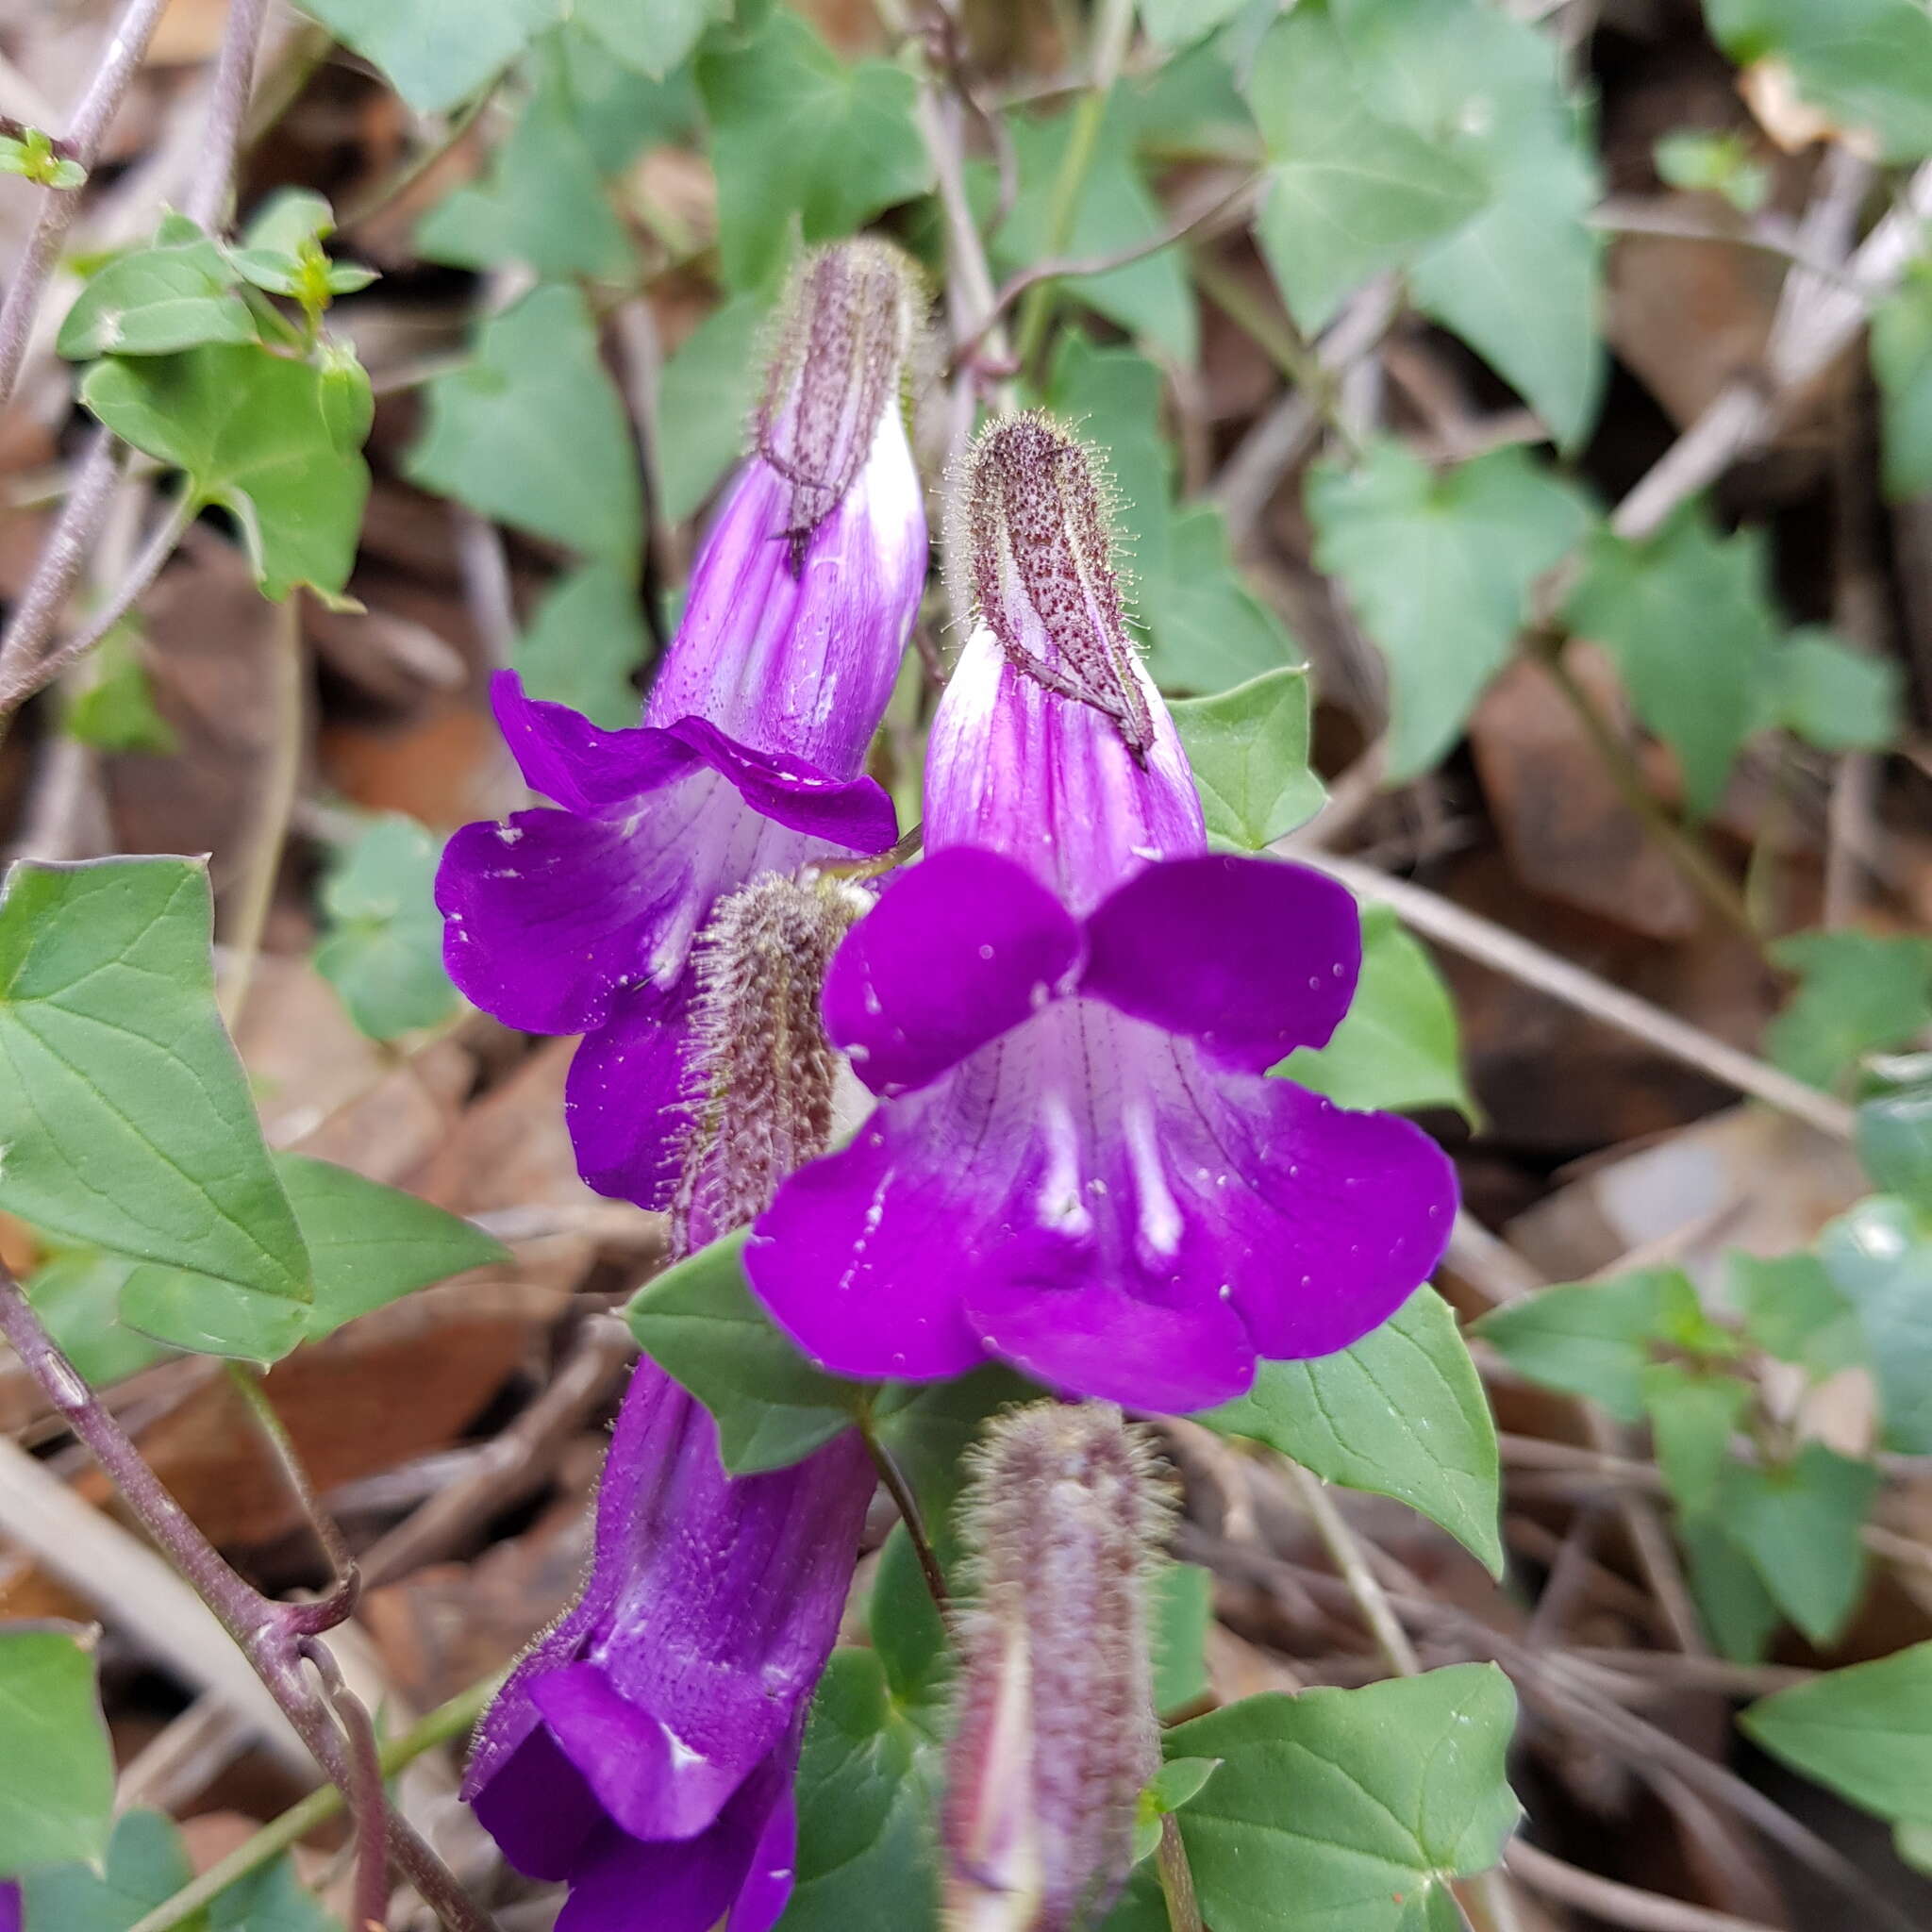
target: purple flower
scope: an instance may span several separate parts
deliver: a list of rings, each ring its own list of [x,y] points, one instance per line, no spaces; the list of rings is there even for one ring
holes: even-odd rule
[[[1113,584],[1096,487],[1080,445],[1040,418],[996,424],[974,450],[959,522],[979,619],[934,721],[926,774],[925,859],[895,879],[834,957],[824,1001],[828,1031],[881,1102],[847,1148],[791,1175],[757,1225],[746,1266],[773,1315],[812,1357],[841,1375],[918,1379],[952,1375],[996,1356],[1064,1391],[1179,1412],[1231,1399],[1250,1387],[1257,1358],[1314,1357],[1347,1346],[1396,1309],[1441,1258],[1456,1204],[1453,1170],[1434,1141],[1401,1119],[1351,1111],[1264,1072],[1297,1046],[1324,1044],[1349,1006],[1360,960],[1358,916],[1344,890],[1306,867],[1208,854],[1199,800],[1170,717],[1133,653]]]
[[[600,1489],[593,1568],[578,1603],[521,1661],[481,1724],[463,1793],[512,1864],[529,1876],[570,1883],[557,1932],[708,1932],[728,1913],[728,1932],[768,1932],[790,1898],[795,1825],[792,1789],[808,1704],[837,1634],[874,1477],[856,1431],[785,1470],[731,1479],[720,1465],[715,1428],[705,1410],[646,1358],[637,1368],[619,1417]]]
[[[696,559],[686,612],[636,728],[604,731],[564,706],[528,699],[514,674],[499,673],[491,689],[498,722],[528,784],[557,806],[463,827],[447,845],[437,885],[450,977],[475,1005],[525,1031],[582,1035],[566,1100],[580,1170],[599,1191],[658,1207],[670,1181],[691,995],[690,950],[718,900],[753,877],[835,855],[879,852],[896,836],[891,800],[860,769],[893,684],[927,569],[927,535],[921,493],[898,405],[899,376],[913,319],[908,271],[881,244],[847,242],[808,258],[795,283],[758,418],[755,452],[737,476]]]

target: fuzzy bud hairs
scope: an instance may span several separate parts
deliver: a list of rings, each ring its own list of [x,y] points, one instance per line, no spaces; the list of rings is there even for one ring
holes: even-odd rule
[[[1160,1761],[1152,1690],[1147,1585],[1172,1510],[1146,1442],[1110,1404],[1038,1404],[995,1420],[979,1453],[963,1510],[974,1590],[959,1628],[961,1664],[956,1730],[949,1752],[943,1828],[948,1855],[944,1918],[949,1932],[1068,1932],[1099,1924],[1130,1871],[1137,1796]]]
[[[698,942],[695,959],[698,988],[687,1067],[688,1124],[672,1208],[672,1252],[679,1256],[758,1218],[786,1175],[826,1150],[832,1126],[839,1056],[826,1036],[819,1007],[829,959],[849,928],[872,902],[864,890],[835,878],[766,874],[721,901]]]
[[[1154,741],[1153,720],[1133,668],[1133,650],[1111,552],[1109,491],[1096,455],[1050,417],[1031,411],[994,422],[973,445],[956,487],[949,551],[954,570],[966,575],[955,608],[971,608],[997,638],[1009,661],[1051,691],[1098,709],[1113,720],[1124,743],[1141,762]]]
[[[902,371],[911,346],[920,310],[914,264],[889,243],[862,238],[843,242],[808,255],[794,272],[781,307],[768,361],[765,386],[753,421],[756,453],[791,486],[786,530],[796,566],[807,540],[846,493],[866,459],[885,409],[896,403]]]

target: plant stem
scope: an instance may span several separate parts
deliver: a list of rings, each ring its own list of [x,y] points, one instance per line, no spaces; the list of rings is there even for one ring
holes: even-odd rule
[[[349,1744],[351,1775],[350,1808],[356,1830],[356,1858],[352,1897],[351,1932],[384,1932],[388,1894],[386,1880],[389,1810],[375,1728],[367,1708],[347,1685],[332,1654],[319,1639],[304,1638],[300,1651],[321,1674],[333,1710]]]
[[[1741,893],[1701,844],[1660,807],[1649,791],[1626,745],[1564,661],[1560,644],[1537,654],[1581,724],[1622,798],[1713,912],[1761,952],[1762,942]]]
[[[860,1432],[881,1479],[898,1509],[915,1551],[927,1589],[942,1617],[950,1613],[950,1597],[945,1576],[927,1531],[916,1495],[891,1452],[877,1434],[869,1414],[860,1419]]]
[[[1069,244],[1113,87],[1132,34],[1134,15],[1133,0],[1102,0],[1093,33],[1093,52],[1090,83],[1074,108],[1066,146],[1051,191],[1045,257],[1063,256]],[[1056,300],[1053,283],[1042,281],[1029,291],[1021,310],[1017,335],[1017,359],[1023,371],[1035,360]]]
[[[1160,1841],[1157,1854],[1157,1871],[1171,1932],[1206,1932],[1187,1853],[1175,1817],[1170,1812],[1162,1817]]]
[[[1346,1523],[1320,1480],[1299,1463],[1286,1461],[1296,1491],[1336,1568],[1355,1598],[1371,1633],[1397,1675],[1409,1676],[1421,1673],[1420,1659],[1351,1526]]]
[[[0,1332],[76,1438],[90,1450],[137,1520],[219,1619],[333,1784],[347,1790],[353,1781],[341,1733],[302,1674],[300,1649],[311,1606],[288,1606],[264,1598],[227,1564],[143,1460],[132,1441],[54,1342],[11,1272],[0,1264]],[[405,1820],[391,1822],[391,1857],[400,1871],[453,1932],[490,1932],[490,1923],[432,1850]]]
[[[332,1785],[316,1790],[256,1832],[239,1847],[136,1923],[129,1932],[174,1932],[220,1894],[267,1864],[343,1808],[343,1794]],[[502,1680],[498,1675],[476,1682],[419,1720],[413,1726],[379,1746],[376,1757],[383,1776],[391,1776],[431,1749],[469,1728],[487,1707]]]
[[[59,256],[62,241],[78,212],[79,195],[70,191],[42,189],[39,216],[0,307],[0,408],[9,400],[20,373],[45,285]],[[101,142],[139,68],[148,42],[167,0],[128,0],[116,23],[92,78],[75,111],[60,147],[64,155],[91,168]]]

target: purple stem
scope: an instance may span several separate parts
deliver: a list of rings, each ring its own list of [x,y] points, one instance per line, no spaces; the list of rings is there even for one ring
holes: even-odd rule
[[[134,1443],[54,1342],[14,1275],[0,1263],[0,1332],[74,1434],[88,1447],[135,1517],[226,1629],[327,1775],[354,1807],[359,1788],[342,1736],[302,1671],[305,1643],[311,1643],[318,1605],[284,1605],[264,1597],[233,1571],[148,1467]],[[411,1825],[389,1812],[383,1802],[389,1859],[441,1917],[449,1932],[493,1932],[491,1921]],[[343,1615],[350,1600],[337,1592]]]

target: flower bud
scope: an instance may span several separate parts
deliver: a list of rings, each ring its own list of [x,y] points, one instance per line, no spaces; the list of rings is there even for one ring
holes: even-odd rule
[[[990,1428],[963,1509],[975,1589],[959,1628],[961,1668],[956,1729],[949,1754],[943,1826],[948,1857],[945,1908],[948,1932],[1064,1932],[1100,1923],[1130,1872],[1137,1795],[1158,1765],[1147,1610],[1149,1572],[1170,1515],[1147,1445],[1112,1406],[1040,1404],[998,1419]]]
[[[756,453],[790,484],[791,496],[784,527],[796,571],[808,538],[845,495],[868,456],[883,413],[896,399],[901,372],[912,340],[915,312],[913,269],[908,259],[889,244],[858,238],[809,255],[794,274],[780,314],[755,423]]]
[[[689,1118],[672,1210],[673,1252],[681,1255],[757,1218],[788,1174],[824,1151],[830,1137],[840,1058],[826,1035],[819,1006],[828,961],[847,931],[872,902],[864,890],[841,880],[767,874],[720,901],[695,948],[697,989],[687,1063]]]
[[[996,636],[1009,661],[1061,696],[1076,700],[1108,715],[1137,759],[1143,759],[1155,738],[1150,708],[1134,671],[1134,651],[1111,559],[1109,495],[1093,454],[1043,413],[1027,413],[1002,419],[984,430],[970,453],[956,494],[950,552],[954,569],[967,572],[970,599],[955,595],[957,608],[972,607]]]

